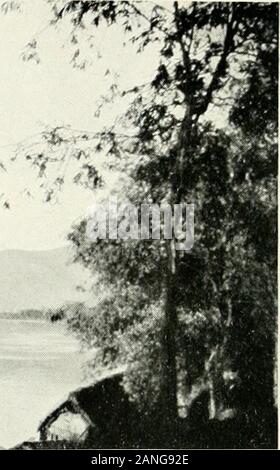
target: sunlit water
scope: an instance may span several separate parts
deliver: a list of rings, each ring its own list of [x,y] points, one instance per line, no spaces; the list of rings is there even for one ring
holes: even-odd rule
[[[35,435],[40,421],[62,400],[67,396],[70,391],[81,385],[82,381],[81,365],[82,359],[77,342],[68,334],[66,334],[64,326],[60,324],[52,324],[46,321],[28,320],[0,320],[0,447],[8,448]]]

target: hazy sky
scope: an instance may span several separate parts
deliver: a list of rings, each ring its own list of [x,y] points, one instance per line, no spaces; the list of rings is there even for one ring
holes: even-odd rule
[[[99,120],[94,117],[95,103],[102,93],[106,93],[110,84],[110,75],[105,75],[107,68],[121,73],[120,83],[128,85],[138,83],[139,77],[144,79],[150,74],[147,58],[137,55],[137,60],[131,60],[132,47],[125,49],[121,46],[124,38],[117,32],[105,31],[94,40],[94,48],[90,49],[85,41],[83,49],[93,63],[84,70],[75,69],[69,62],[74,49],[69,46],[69,28],[67,24],[61,25],[58,32],[47,24],[50,14],[50,8],[45,0],[22,0],[22,12],[15,12],[5,15],[0,13],[0,161],[4,162],[12,155],[13,149],[12,145],[41,131],[44,125],[68,125],[80,129],[94,130],[100,126]],[[65,244],[65,236],[72,223],[84,214],[93,201],[93,196],[84,190],[68,185],[61,197],[60,205],[52,206],[42,203],[43,195],[37,192],[34,199],[23,197],[21,193],[25,186],[33,184],[35,173],[24,164],[18,163],[9,167],[8,173],[0,172],[0,196],[5,192],[11,205],[11,210],[0,209],[0,249],[47,249]],[[37,64],[33,61],[24,62],[21,57],[24,47],[34,36],[38,41],[41,62]],[[111,113],[108,109],[107,119],[111,118]],[[101,52],[102,59],[96,60]],[[102,124],[107,120],[104,116]]]
[[[85,33],[78,29],[81,42],[81,61],[85,60],[89,63],[84,70],[74,68],[70,61],[77,46],[71,45],[69,21],[65,20],[57,28],[48,25],[51,17],[50,6],[47,0],[20,0],[22,5],[21,12],[0,13],[0,162],[5,163],[13,154],[14,144],[29,138],[31,142],[45,126],[68,125],[73,128],[94,131],[107,124],[120,112],[119,103],[105,111],[101,119],[93,116],[101,95],[107,93],[112,80],[112,75],[118,74],[118,81],[121,87],[128,88],[140,83],[146,83],[154,74],[157,62],[155,45],[146,50],[145,54],[136,54],[136,50],[133,46],[123,47],[125,38],[118,27],[99,29],[99,34],[91,27],[90,34],[96,34],[89,40],[89,30]],[[60,204],[51,206],[42,202],[44,193],[34,190],[34,186],[39,184],[34,171],[27,166],[26,162],[20,161],[9,166],[8,173],[0,171],[0,249],[48,249],[65,245],[66,236],[73,222],[83,216],[94,201],[94,195],[73,185],[67,185],[60,199]],[[36,38],[40,60],[38,64],[34,61],[23,61],[22,54],[27,43]],[[26,186],[33,189],[35,198],[31,199],[23,196],[22,192]],[[4,210],[1,206],[7,197],[10,204],[10,210]],[[220,110],[215,117],[215,122],[224,121]],[[169,0],[161,0],[165,5],[170,6]]]

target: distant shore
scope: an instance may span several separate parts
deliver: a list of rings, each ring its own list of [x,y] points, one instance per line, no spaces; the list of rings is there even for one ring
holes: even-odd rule
[[[47,320],[47,317],[45,312],[38,310],[22,310],[24,311],[16,312],[0,312],[0,319],[7,320]]]

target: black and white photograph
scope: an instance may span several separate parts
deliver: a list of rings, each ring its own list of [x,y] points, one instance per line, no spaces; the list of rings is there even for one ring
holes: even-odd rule
[[[278,354],[277,241],[278,112],[278,2],[153,0],[0,0],[0,415],[0,450],[90,450],[99,452],[91,463],[125,467],[123,460],[107,460],[102,451],[147,449],[192,450],[254,450],[278,448]],[[175,463],[175,459],[158,461],[155,453],[153,463]],[[186,464],[186,455],[177,463]]]

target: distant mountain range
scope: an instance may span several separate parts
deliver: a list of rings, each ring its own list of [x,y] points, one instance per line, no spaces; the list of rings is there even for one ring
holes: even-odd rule
[[[85,294],[77,290],[77,286],[86,284],[88,278],[88,274],[80,265],[71,263],[71,255],[68,248],[60,248],[52,250],[40,251],[6,250],[0,252],[0,312],[8,312],[12,313],[21,311],[25,309],[45,309],[58,307],[65,303],[81,301],[85,298]]]

